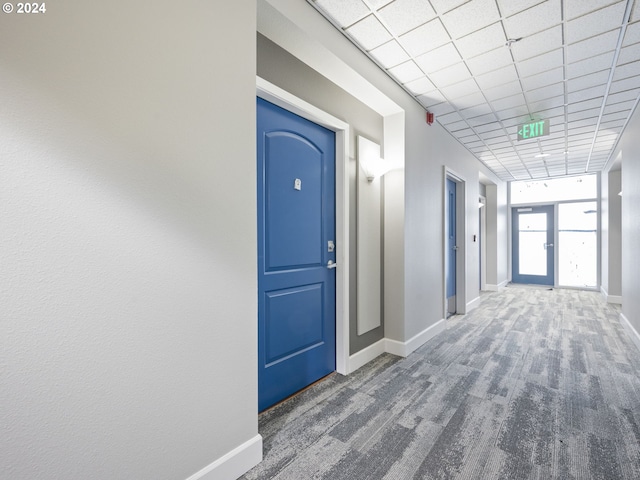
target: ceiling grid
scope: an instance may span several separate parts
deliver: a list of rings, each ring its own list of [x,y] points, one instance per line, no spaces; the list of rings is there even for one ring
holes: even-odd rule
[[[306,0],[311,4],[409,93],[454,137],[499,177],[505,181],[543,178],[603,170],[640,99],[640,0]],[[548,120],[548,135],[523,140],[518,134],[524,123]]]

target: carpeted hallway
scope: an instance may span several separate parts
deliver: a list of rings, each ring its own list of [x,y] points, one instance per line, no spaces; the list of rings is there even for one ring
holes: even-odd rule
[[[446,330],[405,359],[385,354],[346,378],[336,374],[261,415],[259,429],[264,438],[264,461],[241,478],[248,479],[346,479],[481,479],[640,479],[640,353],[619,323],[619,308],[604,303],[599,293],[510,286],[501,291],[483,294],[481,305],[467,315],[449,318]]]

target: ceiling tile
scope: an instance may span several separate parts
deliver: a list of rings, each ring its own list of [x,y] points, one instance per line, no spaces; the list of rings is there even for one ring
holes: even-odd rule
[[[573,63],[582,60],[587,59],[600,54],[614,51],[617,45],[618,36],[618,31],[611,31],[567,46],[566,50],[567,60],[568,63]]]
[[[611,93],[616,93],[620,92],[634,89],[640,86],[640,79],[637,77],[632,77],[612,82],[611,87],[609,91]]]
[[[476,80],[479,86],[484,89],[492,88],[500,85],[519,80],[514,65],[511,64],[483,75],[476,76]]]
[[[562,49],[558,49],[526,60],[517,64],[518,71],[522,77],[525,77],[560,67],[563,65],[563,54]]]
[[[466,62],[473,75],[480,75],[500,68],[513,63],[513,61],[508,49],[504,48],[500,49],[496,49],[470,59]]]
[[[564,105],[565,101],[564,95],[545,99],[539,102],[533,103],[529,106],[532,112],[537,112],[550,109],[552,108],[559,107]]]
[[[458,63],[462,60],[455,47],[451,42],[444,45],[422,55],[416,57],[416,61],[425,73],[430,74],[441,69],[452,65]]]
[[[463,4],[469,0],[431,0],[431,3],[436,10],[438,14],[442,15],[443,14],[454,9]]]
[[[626,30],[623,42],[623,46],[625,46],[640,42],[640,22],[636,22],[638,23],[629,24]]]
[[[584,16],[568,21],[565,26],[565,37],[566,43],[570,44],[615,29],[619,29],[622,23],[626,5],[626,2],[618,2],[618,3]]]
[[[356,40],[364,49],[368,51],[390,40],[392,37],[382,24],[378,20],[375,16],[370,15],[347,29],[346,32]]]
[[[602,116],[602,122],[607,122],[615,120],[626,120],[629,115],[629,111],[621,111],[617,112],[606,114]]]
[[[505,98],[523,92],[519,81],[513,82],[484,90],[485,97],[490,101],[493,101],[501,98]]]
[[[454,123],[454,122],[458,122],[463,120],[463,117],[457,112],[452,112],[445,115],[439,116],[438,121],[442,124],[448,125]]]
[[[400,42],[410,55],[417,56],[447,43],[451,40],[439,19],[435,19],[399,37]]]
[[[570,1],[564,3],[564,10],[565,14],[564,18],[570,20],[589,13],[611,4],[620,2],[620,0],[581,0],[579,1]]]
[[[523,94],[520,93],[518,94],[493,101],[491,105],[495,111],[503,111],[509,109],[515,113],[516,109],[520,108],[526,104],[525,98]]]
[[[568,103],[580,102],[586,100],[602,98],[606,92],[606,85],[602,85],[578,91],[568,93]]]
[[[549,85],[539,89],[526,91],[525,96],[529,103],[539,102],[543,100],[561,95],[564,95],[564,83],[556,83],[558,84]]]
[[[636,62],[629,63],[616,67],[614,72],[613,79],[615,81],[635,76],[640,76],[640,61],[634,61]]]
[[[436,91],[429,92],[418,96],[418,98],[423,105],[431,107],[431,106],[435,106],[441,103],[448,103],[443,95],[439,91],[435,90]],[[451,106],[446,113],[448,113],[454,110]]]
[[[496,23],[461,38],[455,41],[456,46],[462,55],[467,58],[475,56],[497,48],[504,48],[506,39],[501,22]]]
[[[465,64],[461,62],[455,65],[446,68],[434,73],[429,76],[431,80],[436,86],[441,87],[450,85],[469,79],[471,75]]]
[[[427,110],[435,115],[437,120],[439,115],[443,115],[451,112],[455,110],[453,106],[449,102],[444,102],[436,104],[434,103],[427,105],[421,101],[426,108],[427,106]],[[424,98],[428,100],[428,97],[420,96],[419,99]]]
[[[567,81],[567,88],[569,92],[573,92],[598,85],[604,85],[608,82],[610,71],[608,70],[603,70],[595,73],[574,78]]]
[[[633,89],[635,90],[630,90],[612,94],[608,95],[607,102],[608,105],[637,99],[640,93],[640,89]]]
[[[504,20],[505,28],[508,38],[514,38],[526,37],[538,32],[548,29],[562,22],[560,0],[549,0],[536,6],[523,11]]]
[[[466,120],[476,117],[488,114],[492,112],[491,106],[487,103],[481,104],[466,108],[459,108],[460,113]]]
[[[393,40],[370,51],[370,54],[386,69],[390,68],[405,62],[411,57],[407,54],[397,41]]]
[[[369,6],[370,4],[372,8],[377,9],[381,8],[387,4],[394,0],[368,0]]]
[[[600,114],[601,108],[593,108],[591,109],[584,110],[577,112],[568,114],[568,120],[569,122],[588,118],[592,118],[597,119]]]
[[[549,29],[524,38],[511,46],[511,50],[516,61],[521,61],[539,55],[548,51],[552,48],[562,45],[563,41],[562,36],[562,27],[559,25]]]
[[[545,0],[498,0],[498,3],[501,14],[505,17],[511,16],[538,4],[542,3]]]
[[[640,56],[640,43],[635,43],[637,44],[630,45],[621,49],[617,64],[620,65],[636,61]]]
[[[610,105],[606,105],[603,111],[604,114],[607,114],[622,111],[628,111],[632,109],[635,105],[635,101],[629,101],[627,102],[623,102]]]
[[[436,88],[433,84],[427,77],[421,77],[417,79],[406,83],[403,85],[416,96],[425,93],[429,92],[436,89]]]
[[[369,8],[360,0],[316,0],[315,3],[320,9],[324,11],[330,16],[342,27],[346,27],[369,14],[370,12]]]
[[[401,35],[431,20],[436,16],[435,12],[428,2],[421,0],[395,0],[394,2],[379,10],[378,14],[382,21],[390,28],[392,33],[397,36]]]
[[[522,85],[526,90],[530,90],[544,87],[545,86],[561,82],[564,80],[564,74],[562,67],[550,70],[534,75],[522,79]]]
[[[486,100],[483,94],[479,91],[476,92],[457,99],[455,101],[456,106],[461,109],[465,109],[482,105],[486,105]]]
[[[575,63],[571,63],[566,66],[566,72],[567,78],[572,78],[611,68],[614,55],[614,51],[602,54],[593,56],[581,61]]]
[[[409,61],[392,68],[388,70],[391,75],[398,80],[398,82],[403,84],[410,82],[419,78],[424,75],[417,65],[413,61]]]
[[[600,108],[602,104],[602,99],[592,99],[586,101],[580,102],[576,102],[568,105],[567,109],[570,114],[576,112],[588,110],[595,108]]]
[[[453,10],[450,11],[441,17],[446,28],[453,38],[460,38],[484,27],[492,24],[499,20],[500,16],[494,0],[475,0],[466,3]]]
[[[497,119],[493,113],[483,115],[469,119],[469,123],[472,127],[490,123],[498,121],[497,120]]]

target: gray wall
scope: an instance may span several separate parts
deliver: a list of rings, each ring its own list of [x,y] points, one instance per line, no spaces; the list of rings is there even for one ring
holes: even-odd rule
[[[603,292],[609,296],[620,297],[622,293],[621,281],[622,277],[621,236],[621,209],[622,199],[618,194],[622,187],[621,169],[602,173],[601,184],[601,285]]]
[[[287,52],[258,32],[257,39],[257,75],[332,115],[350,124],[349,154],[350,188],[349,210],[350,226],[350,289],[349,336],[350,354],[354,354],[384,337],[384,318],[381,326],[361,335],[357,335],[357,239],[357,183],[356,178],[358,166],[356,162],[357,136],[361,135],[379,144],[383,144],[383,120],[381,116]]]
[[[3,432],[0,438],[0,477],[8,479],[185,479],[257,435],[256,342],[255,29],[255,0],[225,2],[92,2],[68,0],[48,4],[46,15],[3,15],[0,21],[0,68],[2,73],[0,121],[0,260],[2,267],[0,314],[0,401]]]
[[[637,134],[640,130],[640,110],[636,110],[619,144],[619,148],[622,152],[622,236],[621,240],[622,248],[622,312],[637,332],[640,332],[640,283],[637,278],[640,271],[640,190],[638,186],[640,182],[640,138]]]

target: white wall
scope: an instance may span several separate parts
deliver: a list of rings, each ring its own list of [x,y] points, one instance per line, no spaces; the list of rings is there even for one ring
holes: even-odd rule
[[[70,0],[48,3],[46,15],[3,15],[0,21],[0,261],[1,267],[0,298],[0,406],[4,433],[0,436],[0,477],[15,479],[185,479],[247,441],[257,442],[256,334],[255,79],[255,0],[220,2],[90,2]]]
[[[636,331],[640,333],[640,283],[638,279],[638,272],[640,272],[640,191],[638,187],[640,183],[640,138],[637,134],[640,129],[640,110],[636,110],[621,139],[618,150],[622,150],[622,236],[621,240],[622,248],[622,313]]]
[[[618,194],[621,189],[621,169],[603,173],[601,178],[601,290],[608,300],[614,303],[619,303],[621,299],[621,271],[622,265],[621,260],[621,198]]]

